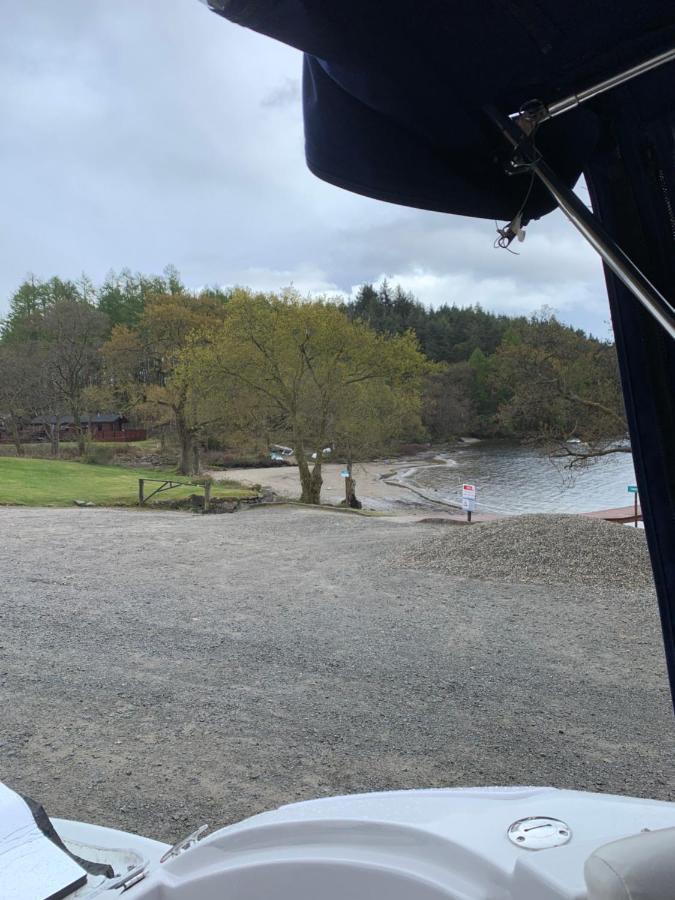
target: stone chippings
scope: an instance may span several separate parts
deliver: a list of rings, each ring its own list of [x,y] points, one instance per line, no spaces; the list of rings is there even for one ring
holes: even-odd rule
[[[553,585],[482,578],[501,558],[503,569],[527,577],[516,563],[528,539],[554,545],[569,570],[588,557],[599,572],[599,547],[605,546],[614,579],[624,547],[640,548],[642,536],[622,526],[562,519],[573,533],[563,541],[516,520],[488,526],[455,526],[439,539],[438,526],[279,506],[244,509],[235,515],[205,516],[167,510],[0,508],[2,592],[0,607],[0,778],[11,787],[42,802],[50,815],[103,824],[172,842],[206,821],[215,828],[294,800],[374,790],[482,785],[539,784],[675,800],[675,733],[654,591],[633,585],[580,586],[568,577]],[[454,577],[448,541],[480,541],[488,539],[470,567],[472,577]],[[419,553],[437,541],[446,569],[400,567],[391,561]],[[516,547],[509,535],[513,528],[529,532]]]
[[[510,582],[549,584],[613,585],[629,588],[649,587],[653,581],[644,530],[576,515],[555,515],[535,514],[518,516],[461,527],[450,528],[402,551],[397,558],[401,565],[459,577],[491,579]]]

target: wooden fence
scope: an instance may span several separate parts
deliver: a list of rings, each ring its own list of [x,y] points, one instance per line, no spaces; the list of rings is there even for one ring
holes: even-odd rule
[[[121,431],[104,431],[91,433],[91,439],[98,442],[120,442],[141,441],[147,439],[147,431],[144,429],[129,429]]]

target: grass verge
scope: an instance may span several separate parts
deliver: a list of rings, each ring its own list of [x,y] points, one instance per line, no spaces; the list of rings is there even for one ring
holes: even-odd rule
[[[159,478],[186,482],[190,479],[170,471],[144,468],[134,469],[112,466],[94,466],[56,460],[6,458],[0,458],[0,505],[44,507],[71,506],[76,499],[102,506],[132,506],[138,502],[138,478]],[[213,482],[211,496],[237,499],[244,499],[256,496],[256,492],[234,482]],[[174,489],[157,495],[158,499],[177,499],[188,496],[192,493],[202,493],[201,488],[188,486]],[[160,485],[146,485],[146,494]]]

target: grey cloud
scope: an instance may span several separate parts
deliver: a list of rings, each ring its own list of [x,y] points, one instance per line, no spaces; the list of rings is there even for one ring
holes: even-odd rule
[[[282,107],[296,105],[300,102],[301,97],[300,80],[292,78],[285,78],[283,84],[273,90],[264,97],[261,102],[261,106],[266,107]]]
[[[9,295],[27,272],[76,278],[83,269],[98,281],[110,267],[157,271],[170,261],[178,267],[189,285],[239,282],[269,288],[293,282],[303,291],[350,293],[354,285],[388,274],[400,277],[424,302],[470,302],[477,297],[487,308],[531,308],[541,300],[555,306],[567,320],[602,329],[606,314],[599,266],[565,222],[554,216],[532,226],[518,258],[492,249],[493,223],[404,209],[352,195],[316,180],[305,168],[299,90],[301,58],[297,52],[219,19],[194,0],[67,0],[34,0],[5,9],[0,37],[0,74],[5,90],[0,98],[2,197],[0,212],[0,314]]]

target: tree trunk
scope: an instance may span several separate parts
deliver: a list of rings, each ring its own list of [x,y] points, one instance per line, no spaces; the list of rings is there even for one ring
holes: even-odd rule
[[[84,430],[82,426],[80,409],[75,408],[71,408],[70,412],[73,419],[73,426],[75,430],[75,434],[78,456],[82,457],[84,455],[86,447],[86,442]]]
[[[321,464],[317,455],[317,462],[311,471],[302,446],[300,442],[296,440],[296,447],[295,454],[298,464],[301,486],[301,495],[300,502],[310,504],[319,504],[322,484],[321,468]]]
[[[195,473],[193,471],[195,458],[192,435],[187,431],[182,434],[179,434],[180,454],[178,468],[178,474],[191,475]]]
[[[198,467],[198,449],[195,445],[194,436],[182,416],[176,415],[176,426],[180,448],[180,455],[178,467],[178,474],[191,475],[196,474],[195,467],[196,463]]]
[[[77,435],[77,448],[78,456],[83,456],[85,452],[86,448],[86,441],[85,432],[80,425],[76,433]]]
[[[311,494],[312,498],[310,502],[314,504],[320,504],[320,499],[323,480],[322,477],[322,466],[320,453],[317,453],[317,459],[311,474]]]
[[[16,420],[13,416],[11,420],[12,440],[15,446],[17,458],[25,455],[25,450],[22,443],[19,428]]]
[[[363,504],[357,499],[355,489],[356,483],[352,476],[353,468],[353,464],[351,458],[349,458],[346,465],[348,476],[345,480],[345,505],[350,508],[357,509],[361,509]]]
[[[296,447],[295,454],[298,464],[301,486],[301,502],[306,503],[312,503],[311,494],[311,473],[303,451],[297,448],[297,442]]]
[[[58,458],[60,455],[60,417],[57,416],[54,424],[51,425],[49,429],[49,435],[51,447],[51,455]]]

